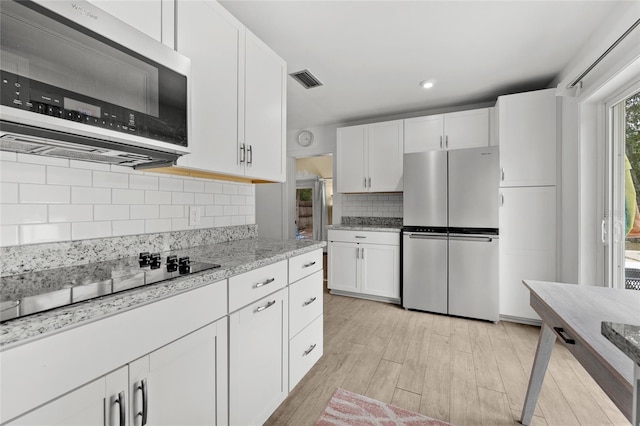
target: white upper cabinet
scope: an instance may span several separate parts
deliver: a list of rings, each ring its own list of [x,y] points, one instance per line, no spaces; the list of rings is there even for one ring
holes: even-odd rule
[[[468,148],[489,146],[490,135],[489,108],[412,118],[404,120],[404,153],[440,150]]]
[[[501,170],[501,186],[506,187],[556,185],[557,107],[557,102],[554,89],[543,90],[499,97],[497,104]]]
[[[88,1],[124,22],[159,41],[173,47],[173,14],[174,0],[142,0],[124,1],[102,0],[90,0]],[[168,25],[168,21],[172,22]]]
[[[179,159],[178,166],[196,170],[269,181],[285,181],[286,87],[286,63],[248,30],[217,2],[206,0],[202,1],[178,1],[176,9],[177,33],[177,51],[191,58],[191,125],[190,146],[192,153]]]
[[[337,129],[337,148],[338,192],[392,192],[403,191],[403,120],[385,122],[341,128]]]

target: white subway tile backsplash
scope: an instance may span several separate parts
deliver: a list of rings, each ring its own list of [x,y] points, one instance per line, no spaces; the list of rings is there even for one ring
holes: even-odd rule
[[[49,205],[49,211],[48,220],[50,223],[67,222],[78,222],[93,221],[93,205],[54,205]]]
[[[129,188],[132,189],[155,190],[158,190],[159,184],[159,179],[158,177],[139,175],[129,175]]]
[[[14,204],[19,202],[18,189],[18,183],[4,183],[4,182],[0,184],[0,204]]]
[[[72,239],[76,240],[98,238],[103,238],[112,236],[112,223],[109,221],[103,221],[99,222],[81,222],[72,224]]]
[[[165,191],[145,191],[145,204],[172,204],[172,196],[171,192]]]
[[[143,234],[144,232],[145,223],[144,220],[124,220],[120,221],[112,221],[112,236],[133,235]]]
[[[71,187],[71,204],[109,204],[112,202],[111,189],[87,187]]]
[[[130,209],[130,205],[94,205],[94,220],[98,221],[109,220],[122,220],[129,219]]]
[[[184,184],[184,192],[197,192],[201,193],[205,191],[204,186],[204,182],[202,181],[194,180],[190,181],[185,179]]]
[[[58,224],[48,224],[26,225],[20,226],[20,244],[31,244],[53,242],[71,240],[71,223],[60,223]]]
[[[54,203],[69,204],[71,200],[71,194],[70,187],[66,186],[51,185],[19,184],[19,193],[20,203],[56,204]]]
[[[91,186],[92,180],[91,171],[79,169],[72,169],[68,167],[47,166],[46,172],[47,174],[47,184],[83,186]]]
[[[159,205],[130,205],[130,219],[155,219],[160,217],[159,212]]]
[[[19,227],[16,225],[11,225],[7,226],[0,226],[0,246],[11,246],[20,244],[19,237]]]
[[[214,203],[214,194],[195,193],[194,203],[200,205],[210,205]]]
[[[16,161],[24,163],[38,164],[65,167],[69,167],[69,160],[60,158],[50,157],[38,155],[27,154],[19,153]]]
[[[161,191],[182,192],[184,187],[184,181],[181,179],[163,178],[159,178],[159,190]]]
[[[127,189],[129,184],[128,175],[120,173],[116,173],[108,171],[93,171],[93,187],[116,188]]]
[[[225,182],[139,171],[127,168],[88,162],[0,152],[0,246],[6,246],[149,233],[194,229],[189,223],[189,208],[196,205],[201,213],[201,223],[197,228],[218,227],[255,223],[255,185]]]
[[[69,160],[69,165],[71,168],[82,169],[94,170],[101,171],[110,171],[110,165],[106,164],[96,163],[84,161],[73,160]]]
[[[129,205],[144,204],[145,202],[145,190],[116,189],[112,189],[112,203],[115,204],[131,204]]]
[[[380,217],[402,217],[402,211],[403,199],[402,194],[345,194],[342,196],[343,216]]]
[[[146,219],[145,222],[145,233],[168,232],[172,230],[172,219]]]
[[[209,193],[213,193],[222,194],[223,192],[223,187],[222,183],[216,182],[205,182],[205,192]]]
[[[173,192],[172,195],[172,204],[190,205],[194,204],[194,193],[180,192]]]
[[[30,224],[43,223],[47,223],[47,205],[19,204],[2,204],[0,207],[0,224],[5,225]]]
[[[5,182],[27,183],[44,184],[46,181],[46,166],[42,165],[24,163],[8,161],[2,161],[0,164],[0,181]]]
[[[184,206],[180,205],[159,205],[159,218],[174,218],[185,217],[185,211]]]

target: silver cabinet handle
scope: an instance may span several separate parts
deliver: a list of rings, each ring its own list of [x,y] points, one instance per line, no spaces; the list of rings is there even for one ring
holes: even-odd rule
[[[272,301],[266,303],[268,304],[258,307],[255,311],[255,313],[258,313],[263,311],[276,304],[276,300],[272,300]]]
[[[355,238],[360,239],[365,239],[368,237],[364,236],[356,235]]]
[[[364,259],[364,251],[365,253],[364,248],[361,248],[362,252],[361,255],[361,259]]]
[[[371,179],[369,176],[368,181],[368,187],[371,188]]]
[[[445,146],[448,150],[448,136],[449,135],[445,136]]]
[[[137,415],[142,417],[141,426],[145,426],[147,424],[148,410],[148,391],[147,382],[146,378],[141,380],[140,384],[137,386],[136,390],[141,390],[142,394],[142,411],[138,412]]]
[[[253,158],[252,151],[252,145],[249,145],[247,156],[248,156],[247,163],[248,164],[252,164],[252,156]]]
[[[505,179],[505,175],[504,168],[501,168],[501,181],[504,181]]]
[[[126,412],[125,391],[120,391],[117,396],[112,396],[112,405],[119,404],[119,426],[126,426]]]
[[[443,138],[444,137],[440,136],[440,149],[444,148],[443,147]]]
[[[307,263],[303,265],[303,268],[306,268],[314,265],[317,263],[314,261]]]
[[[275,278],[270,278],[262,282],[258,283],[257,283],[253,286],[254,290],[255,288],[259,288],[263,286],[267,285],[275,281]]]
[[[359,259],[359,248],[356,248],[356,259]]]
[[[243,142],[240,146],[240,150],[241,154],[240,161],[241,164],[245,162],[246,158],[246,152],[245,145]]]
[[[314,302],[317,298],[318,297],[312,297],[312,298],[308,300],[303,303],[303,307],[305,307],[309,305]]]
[[[503,206],[504,206],[504,202],[505,198],[503,193],[501,193],[500,196],[500,205]]]
[[[316,348],[316,344],[312,344],[305,352],[304,350],[303,356],[307,356],[308,355]]]
[[[365,176],[363,184],[364,188],[368,187],[367,186],[367,181]]]

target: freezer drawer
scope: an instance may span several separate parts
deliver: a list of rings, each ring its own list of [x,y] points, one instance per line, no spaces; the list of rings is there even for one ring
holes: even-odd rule
[[[478,235],[463,235],[449,234],[449,292],[448,311],[450,315],[454,315],[497,322],[499,318],[499,290],[498,269],[499,241],[496,236]]]
[[[430,234],[410,233],[404,232],[403,237],[403,288],[402,303],[404,308],[447,314],[447,234]]]

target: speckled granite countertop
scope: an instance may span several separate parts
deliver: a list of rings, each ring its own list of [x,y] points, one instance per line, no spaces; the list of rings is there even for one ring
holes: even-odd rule
[[[331,225],[327,226],[327,229],[332,230],[340,230],[363,231],[389,232],[393,232],[397,233],[401,232],[402,226],[390,225],[362,225]]]
[[[602,322],[601,327],[601,333],[610,341],[638,365],[640,365],[640,325],[633,325],[608,322]]]
[[[0,348],[4,349],[11,346],[25,343],[51,333],[88,321],[96,319],[180,293],[254,269],[324,247],[327,242],[303,240],[274,240],[259,238],[250,238],[189,248],[189,254],[193,260],[218,263],[222,266],[217,269],[209,270],[159,283],[133,289],[64,307],[8,321],[0,324]]]

